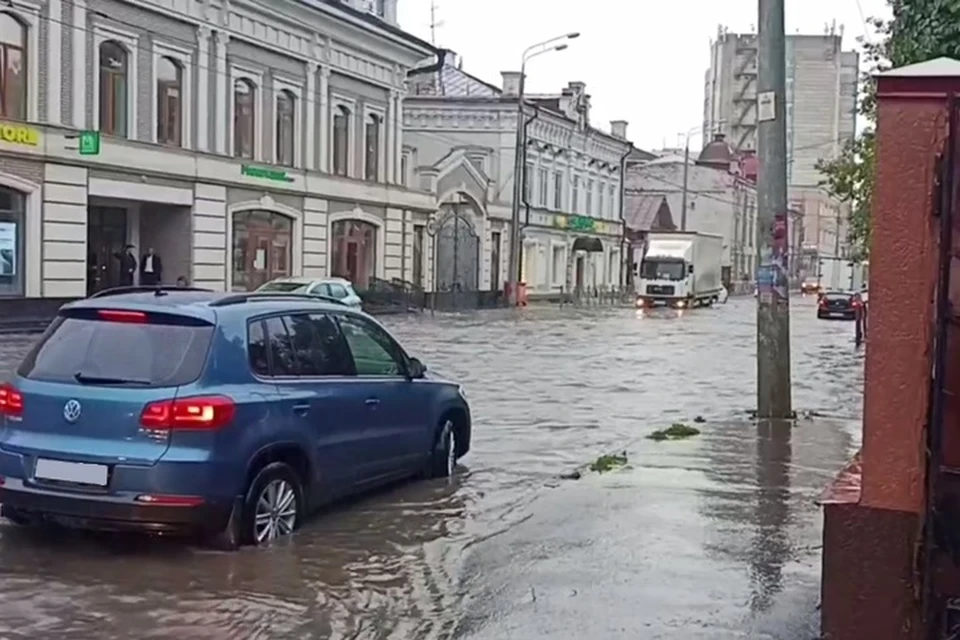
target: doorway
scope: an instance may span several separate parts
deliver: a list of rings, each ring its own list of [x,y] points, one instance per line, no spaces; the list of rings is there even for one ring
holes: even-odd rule
[[[493,291],[500,291],[502,286],[500,279],[501,247],[501,232],[491,232],[491,270],[490,289]]]
[[[127,242],[127,210],[119,207],[88,207],[87,245],[87,295],[120,285],[120,260]]]
[[[575,286],[577,291],[581,291],[583,289],[585,282],[585,259],[584,255],[577,255],[575,263]]]

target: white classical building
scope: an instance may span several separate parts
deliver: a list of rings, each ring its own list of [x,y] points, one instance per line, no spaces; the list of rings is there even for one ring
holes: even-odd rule
[[[442,52],[443,63],[412,76],[404,107],[405,148],[403,166],[407,182],[439,194],[439,216],[427,230],[418,275],[425,288],[469,290],[499,289],[509,277],[507,273],[520,73],[503,73],[503,86],[489,84],[461,70],[452,52]],[[590,126],[590,98],[583,83],[573,82],[556,95],[526,95],[535,115],[529,126],[525,197],[521,207],[522,241],[521,270],[531,295],[552,295],[582,287],[617,287],[621,283],[623,228],[620,205],[622,162],[633,146],[626,139],[626,122],[612,123],[613,134]]]
[[[401,106],[407,70],[436,54],[431,46],[396,27],[396,0],[277,0],[268,4],[254,0],[12,0],[0,9],[0,44],[6,61],[0,86],[0,297],[76,297],[118,282],[118,253],[129,243],[141,252],[152,246],[163,259],[165,282],[184,276],[197,285],[220,289],[250,289],[269,279],[286,275],[346,275],[362,287],[375,278],[411,278],[415,224],[434,212],[435,198],[403,186]]]

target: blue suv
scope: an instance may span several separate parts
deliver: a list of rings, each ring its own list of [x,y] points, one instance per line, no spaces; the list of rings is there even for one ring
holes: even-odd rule
[[[434,379],[375,319],[332,300],[285,294],[226,294],[196,289],[130,287],[106,292],[64,306],[8,384],[0,386],[0,500],[3,516],[20,525],[47,521],[82,528],[199,535],[220,548],[266,543],[297,528],[314,508],[333,499],[408,477],[446,477],[471,447],[471,412],[460,385]]]

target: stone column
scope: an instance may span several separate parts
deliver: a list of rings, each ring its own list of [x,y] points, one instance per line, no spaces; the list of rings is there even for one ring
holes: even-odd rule
[[[330,111],[329,88],[329,79],[331,71],[329,67],[323,66],[320,70],[320,130],[318,138],[319,142],[319,165],[320,171],[329,173],[331,152],[330,146],[331,142],[330,137]]]
[[[209,151],[210,147],[209,130],[209,123],[222,121],[222,117],[218,119],[219,112],[210,108],[209,97],[210,60],[210,41],[211,31],[209,27],[202,25],[197,28],[197,63],[195,67],[197,76],[196,119],[196,148],[200,151]]]
[[[402,151],[403,141],[402,128],[403,124],[402,117],[402,93],[398,91],[394,91],[391,95],[391,99],[390,103],[392,111],[391,117],[392,121],[393,137],[393,143],[391,151],[392,161],[392,169],[389,173],[392,183],[399,183],[399,171],[402,164]]]
[[[227,47],[230,38],[226,32],[218,31],[216,35],[216,74],[215,78],[216,88],[216,103],[214,113],[218,116],[213,119],[216,126],[215,133],[215,151],[220,154],[227,154],[229,149],[227,140],[228,124],[231,119],[229,94],[231,81],[227,68]]]
[[[316,79],[318,64],[314,61],[308,61],[307,66],[306,93],[304,102],[305,116],[305,167],[308,171],[317,169],[316,158],[317,153],[316,146]]]
[[[86,4],[86,0],[74,0],[72,22],[72,117],[74,128],[87,129],[86,110],[87,73],[86,44],[88,34]]]
[[[395,98],[396,92],[391,91],[386,118],[386,169],[385,182],[389,184],[393,184],[397,182],[396,163],[396,155],[395,151],[397,142],[399,138],[395,118],[397,106]]]

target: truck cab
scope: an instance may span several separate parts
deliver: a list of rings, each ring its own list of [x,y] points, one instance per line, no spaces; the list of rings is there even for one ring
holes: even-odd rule
[[[640,291],[638,297],[638,306],[653,306],[660,303],[677,308],[685,308],[693,290],[693,279],[694,265],[681,257],[648,255],[640,264]]]

